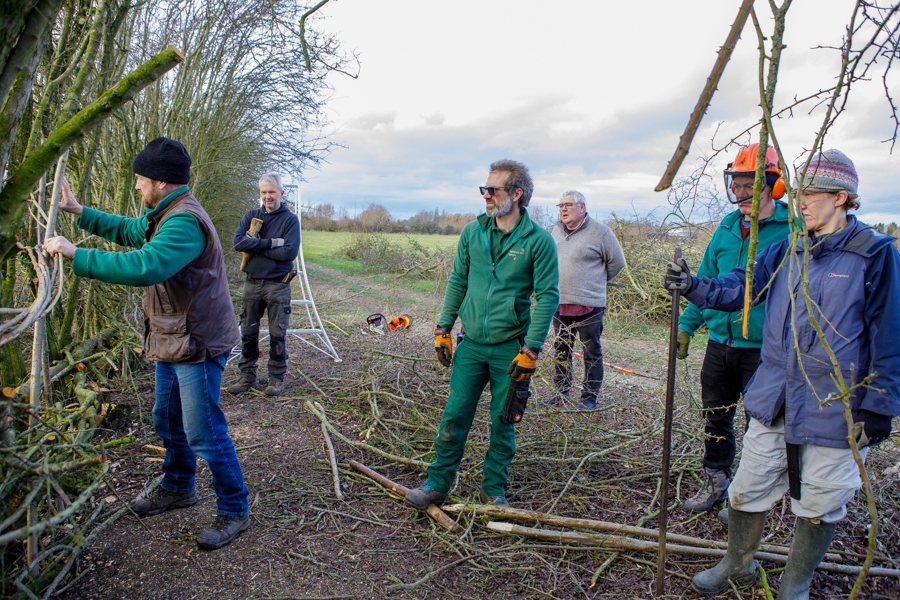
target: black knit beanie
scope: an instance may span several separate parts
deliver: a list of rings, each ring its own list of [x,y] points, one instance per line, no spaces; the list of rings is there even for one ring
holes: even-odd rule
[[[133,173],[158,181],[174,184],[188,184],[190,176],[191,159],[183,144],[177,141],[164,137],[156,137],[134,158]]]

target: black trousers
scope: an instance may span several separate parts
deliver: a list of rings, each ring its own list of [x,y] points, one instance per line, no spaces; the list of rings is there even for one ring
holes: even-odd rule
[[[731,473],[736,451],[736,444],[733,424],[737,405],[747,384],[759,365],[760,350],[753,348],[734,348],[710,339],[701,372],[701,395],[705,420],[705,454],[703,460],[703,467],[718,470],[725,470]]]
[[[590,404],[596,403],[604,375],[603,357],[600,337],[603,331],[603,323],[604,307],[594,307],[591,312],[580,316],[562,316],[555,313],[553,321],[555,335],[554,346],[553,378],[556,389],[562,394],[568,394],[571,387],[573,378],[571,365],[573,344],[576,332],[584,347],[585,375],[580,398]]]
[[[270,347],[268,366],[269,379],[283,380],[287,368],[288,358],[286,347],[286,332],[289,327],[291,308],[291,290],[290,283],[284,283],[279,280],[248,279],[243,286],[241,318],[242,353],[239,365],[240,373],[251,380],[256,380],[257,361],[259,356],[258,342],[260,327],[260,321],[263,315],[267,313],[269,325]]]

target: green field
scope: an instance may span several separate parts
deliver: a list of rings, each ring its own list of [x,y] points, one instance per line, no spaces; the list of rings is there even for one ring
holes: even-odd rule
[[[376,235],[385,236],[392,244],[405,245],[413,239],[424,247],[435,248],[455,247],[458,241],[458,236],[448,235],[407,234],[403,233],[364,234],[345,232],[334,232],[306,231],[301,235],[305,260],[313,265],[354,273],[361,270],[360,262],[336,256],[341,248],[351,244],[355,236],[362,235]]]

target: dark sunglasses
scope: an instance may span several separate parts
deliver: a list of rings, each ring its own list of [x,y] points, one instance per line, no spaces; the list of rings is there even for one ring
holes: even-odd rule
[[[515,189],[515,186],[491,186],[487,187],[483,186],[479,188],[482,195],[486,193],[492,196],[496,195],[497,190],[508,190]]]

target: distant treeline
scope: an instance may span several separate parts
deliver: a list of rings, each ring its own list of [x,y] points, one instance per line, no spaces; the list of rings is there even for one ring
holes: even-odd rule
[[[459,235],[464,226],[476,218],[476,213],[449,213],[436,207],[433,211],[422,210],[406,220],[395,220],[386,208],[378,204],[371,205],[356,217],[351,218],[346,208],[337,209],[330,203],[316,205],[302,213],[302,229],[314,231],[336,231]],[[555,214],[551,217],[551,211],[545,207],[532,206],[528,208],[529,216],[540,226],[550,230],[555,222]]]
[[[406,220],[395,220],[387,209],[381,205],[375,204],[371,205],[356,217],[351,218],[345,208],[336,209],[329,203],[316,205],[310,210],[304,211],[302,222],[303,229],[319,231],[339,231],[459,235],[465,225],[476,218],[475,213],[448,213],[444,210],[435,209],[431,211],[423,210]]]

